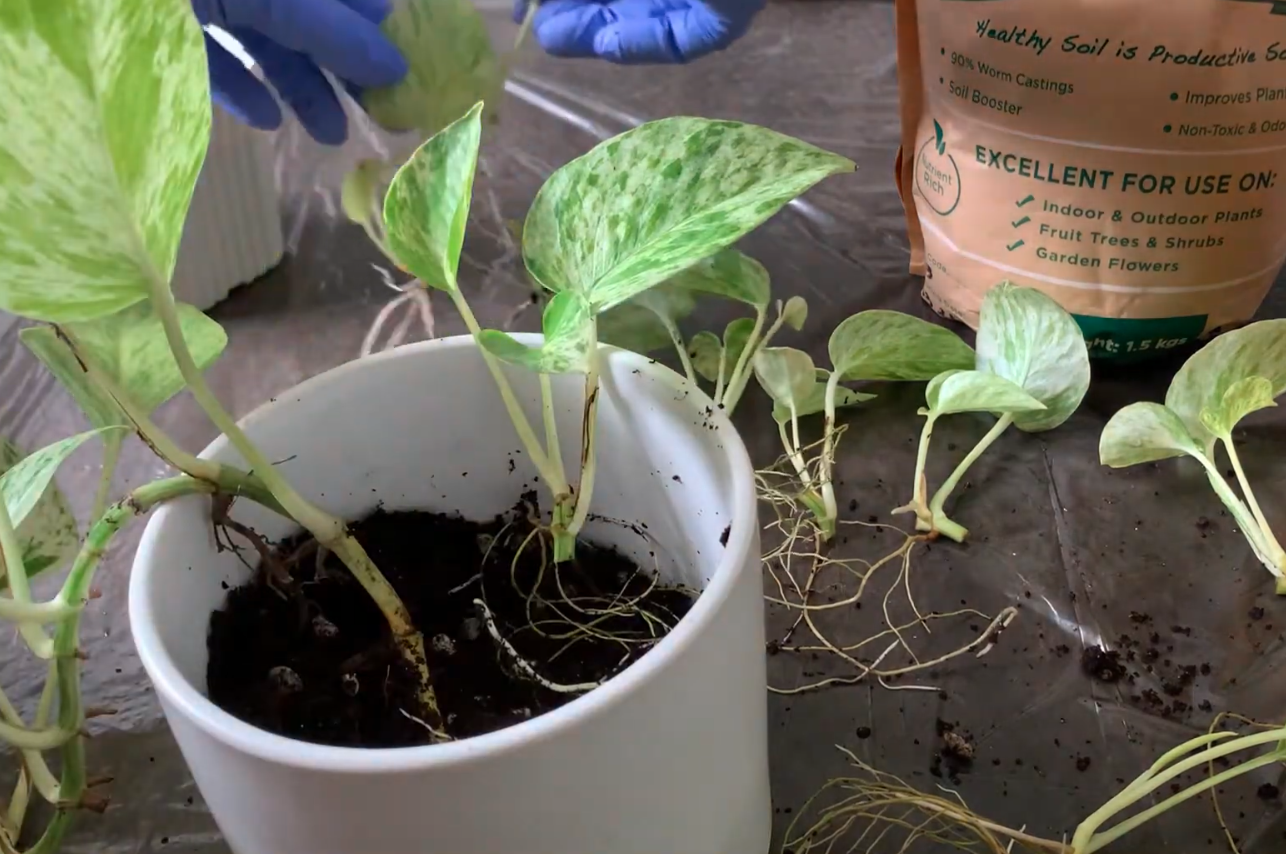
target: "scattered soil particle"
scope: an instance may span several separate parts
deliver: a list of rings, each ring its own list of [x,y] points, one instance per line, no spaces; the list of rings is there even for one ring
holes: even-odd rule
[[[1250,609],[1249,614],[1250,619],[1257,621],[1262,620],[1265,615],[1265,608],[1257,606]]]
[[[726,547],[730,536],[731,528],[731,523],[722,530],[720,537],[720,545]]]
[[[1280,792],[1277,786],[1270,783],[1265,783],[1257,788],[1257,794],[1260,799],[1267,801],[1274,801],[1279,798]]]
[[[872,729],[867,726],[859,726],[856,730],[857,737],[864,740],[868,738],[872,735]]]
[[[1106,650],[1096,644],[1086,649],[1082,655],[1082,669],[1087,675],[1096,680],[1105,683],[1114,683],[1119,681],[1125,676],[1125,669],[1120,660],[1120,653],[1114,650]]]
[[[934,755],[930,765],[930,772],[933,776],[941,778],[945,775],[952,783],[959,784],[961,774],[967,772],[972,766],[976,753],[974,745],[967,733],[959,732],[956,724],[939,719],[935,722],[937,731],[942,746]]]
[[[600,682],[624,670],[656,644],[642,611],[672,627],[694,603],[690,591],[653,584],[651,577],[619,552],[580,542],[574,562],[542,569],[542,550],[535,538],[519,553],[532,528],[529,498],[511,513],[484,524],[426,512],[377,512],[349,527],[400,595],[426,642],[427,660],[446,733],[458,739],[505,728],[563,705],[581,694],[551,691],[520,671],[494,640],[474,599],[485,600],[499,632],[544,679],[563,685]],[[333,553],[318,561],[316,541],[300,536],[278,544],[273,554],[290,575],[287,589],[271,586],[262,571],[249,584],[231,590],[222,609],[212,613],[207,643],[210,654],[207,677],[210,698],[223,709],[263,729],[305,741],[345,746],[390,747],[429,743],[418,677],[395,651],[383,616]],[[531,622],[577,618],[563,596],[587,602],[594,598],[634,600],[635,607],[595,627],[632,642],[622,660],[623,643],[583,638],[565,655],[566,641],[531,631]],[[529,619],[527,596],[535,588]]]
[[[1078,772],[1084,772],[1088,770],[1091,765],[1092,759],[1088,756],[1078,756],[1075,761],[1075,766]]]
[[[1152,618],[1149,614],[1136,611],[1131,611],[1129,614],[1130,621],[1136,624],[1143,624],[1151,622]]]

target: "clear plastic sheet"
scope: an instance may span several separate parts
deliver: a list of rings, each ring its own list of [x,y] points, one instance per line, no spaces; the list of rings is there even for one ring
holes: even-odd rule
[[[986,817],[1058,839],[1166,749],[1202,731],[1219,710],[1280,722],[1286,707],[1285,604],[1272,595],[1272,585],[1195,466],[1177,460],[1114,473],[1097,464],[1097,436],[1107,418],[1125,402],[1160,398],[1175,362],[1099,369],[1086,404],[1069,423],[1048,435],[1007,434],[974,466],[955,500],[953,516],[974,531],[969,546],[937,545],[916,550],[909,584],[922,612],[1017,607],[1018,617],[986,657],[966,656],[884,687],[873,681],[771,698],[773,783],[779,833],[825,779],[848,770],[836,744],[924,789],[947,785]],[[595,142],[650,118],[687,113],[757,122],[846,154],[859,164],[857,175],[830,180],[748,238],[742,247],[768,266],[778,295],[803,294],[812,306],[808,327],[788,342],[822,357],[830,328],[854,311],[880,306],[929,316],[909,275],[902,212],[891,177],[898,122],[892,6],[881,2],[786,2],[772,4],[736,48],[683,68],[627,68],[525,55],[508,87],[500,118],[485,144],[461,276],[484,325],[533,329],[537,321],[508,222],[520,219],[545,175]],[[397,290],[401,280],[338,211],[338,181],[353,163],[396,146],[357,118],[348,145],[322,150],[292,126],[279,133],[278,177],[290,254],[281,267],[211,311],[229,331],[230,347],[210,377],[227,407],[240,415],[302,379],[372,350],[463,330],[446,303],[414,300]],[[90,771],[115,776],[111,810],[79,820],[67,852],[226,852],[169,736],[132,648],[124,605],[128,568],[141,526],[134,526],[112,548],[84,625],[87,701],[118,712],[94,721]],[[877,388],[880,397],[849,418],[837,473],[844,519],[889,521],[888,511],[910,497],[921,388]],[[0,432],[32,447],[83,428],[71,402],[17,343],[16,325],[0,317]],[[1262,784],[1283,785],[1278,768],[1228,787],[1222,798],[1228,822],[1246,854],[1286,851],[1286,824],[1280,801],[1258,797]],[[1242,453],[1268,515],[1286,529],[1286,418],[1271,411],[1247,422]],[[1227,850],[1208,799],[1203,796],[1126,840],[1119,850],[1195,852]],[[769,658],[772,686],[787,690],[854,671],[834,656],[782,653]],[[822,621],[835,641],[851,643],[882,629],[883,573],[861,608],[838,609]],[[988,425],[961,415],[939,423],[928,475],[939,480]],[[757,465],[770,465],[781,449],[766,404],[756,392],[744,401],[737,417]],[[0,638],[0,681],[29,709],[44,674],[11,637]],[[924,660],[973,639],[984,620],[964,617],[906,634]],[[189,400],[169,403],[158,420],[187,447],[199,450],[215,432]],[[65,467],[61,481],[81,515],[87,513],[97,453],[87,448]],[[848,525],[836,554],[874,560],[898,545],[898,538]],[[971,767],[954,773],[938,761],[940,720],[969,735],[976,754]],[[1126,677],[1108,684],[1085,674],[1081,653],[1096,644],[1122,652]],[[118,488],[155,477],[161,466],[135,443],[125,450]],[[510,44],[514,33],[507,3],[487,6],[499,46]],[[840,600],[854,591],[854,579],[837,573],[822,578],[818,594]],[[770,607],[769,637],[783,637],[796,615]],[[693,320],[720,329],[729,308],[712,304]],[[1280,286],[1260,314],[1280,317],[1286,309]],[[890,606],[897,621],[912,615],[897,589]]]

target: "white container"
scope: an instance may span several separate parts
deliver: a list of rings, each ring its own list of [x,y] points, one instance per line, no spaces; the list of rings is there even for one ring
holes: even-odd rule
[[[770,843],[763,610],[753,472],[747,453],[731,425],[702,394],[665,367],[630,352],[605,347],[599,414],[600,453],[593,511],[608,518],[646,525],[667,576],[703,588],[703,594],[673,632],[629,670],[562,708],[508,729],[445,745],[373,750],[316,746],[265,733],[221,711],[204,696],[208,616],[248,574],[235,555],[215,551],[206,499],[195,497],[170,504],[154,514],[138,547],[128,605],[138,651],[195,781],[236,854],[762,854]],[[472,339],[460,337],[409,345],[341,366],[306,382],[244,419],[249,434],[302,492],[345,518],[358,518],[382,502],[390,509],[424,508],[484,519],[510,508],[534,476]],[[583,381],[555,377],[554,391],[565,460],[576,460]],[[270,538],[289,532],[282,519],[240,500],[236,516]],[[620,525],[597,523],[588,534],[643,556],[650,547]],[[534,424],[540,425],[536,375],[511,369],[509,375]],[[222,436],[203,452],[206,458],[241,463]]]
[[[241,124],[218,108],[214,108],[208,152],[196,184],[179,249],[172,285],[176,298],[205,311],[222,300],[237,286],[249,283],[277,265],[283,257],[284,243],[274,169],[273,136]]]

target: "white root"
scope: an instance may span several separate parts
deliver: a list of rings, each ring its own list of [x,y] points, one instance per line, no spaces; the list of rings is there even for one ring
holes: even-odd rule
[[[589,692],[600,686],[603,682],[585,683],[566,685],[552,682],[539,674],[500,633],[494,621],[491,611],[483,601],[475,598],[472,602],[481,609],[486,627],[489,633],[496,642],[507,654],[521,671],[534,681],[551,691],[570,694]]]

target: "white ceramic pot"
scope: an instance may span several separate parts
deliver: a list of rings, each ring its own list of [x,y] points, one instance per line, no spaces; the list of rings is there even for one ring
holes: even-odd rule
[[[605,347],[599,415],[600,456],[593,510],[604,517],[647,526],[653,546],[618,524],[597,523],[587,534],[643,556],[651,548],[663,556],[662,573],[704,590],[675,630],[635,665],[603,686],[553,712],[498,732],[445,745],[371,750],[317,746],[266,733],[221,711],[204,696],[208,616],[248,574],[236,556],[215,550],[207,500],[195,496],[161,508],[148,523],[134,565],[128,601],[135,642],[181,750],[228,843],[237,854],[759,854],[769,847],[770,825],[762,590],[752,466],[737,433],[706,397],[668,369],[634,353]],[[511,508],[533,475],[473,340],[461,337],[410,345],[344,365],[300,385],[243,420],[248,433],[303,493],[344,517],[359,518],[381,502],[390,509],[424,508],[484,519]],[[577,460],[582,378],[560,377],[553,383],[565,459]],[[289,532],[280,518],[242,500],[236,516],[271,538]],[[534,376],[514,369],[508,373],[534,424],[539,424],[539,387]],[[238,456],[221,437],[202,456],[240,464]]]

